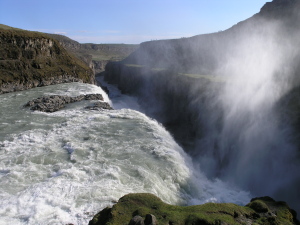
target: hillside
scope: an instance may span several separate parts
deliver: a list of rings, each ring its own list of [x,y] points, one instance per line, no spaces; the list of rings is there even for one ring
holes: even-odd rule
[[[62,46],[69,51],[73,53],[78,57],[87,63],[90,67],[94,69],[96,75],[97,74],[104,71],[107,63],[111,61],[119,61],[124,59],[138,48],[139,45],[119,44],[95,44],[89,43],[85,44],[81,44],[65,36],[56,34],[46,34],[59,41]]]
[[[288,205],[284,202],[277,202],[269,197],[256,198],[244,207],[229,203],[207,203],[202,205],[192,206],[180,206],[170,205],[163,202],[158,198],[151,194],[128,194],[120,199],[112,208],[105,208],[100,212],[90,221],[89,225],[104,225],[108,224],[113,225],[127,224],[132,225],[138,224],[153,225],[162,224],[185,225],[192,225],[196,224],[203,225],[228,225],[248,224],[265,225],[275,225],[279,224],[290,225],[294,224],[298,225],[299,221],[297,220],[295,211],[290,209]]]
[[[16,90],[21,90],[33,87],[40,86],[62,82],[75,81],[81,81],[90,83],[94,83],[94,75],[103,71],[107,63],[111,61],[118,61],[124,59],[138,47],[138,45],[112,44],[81,44],[63,35],[51,34],[29,31],[11,27],[6,25],[0,24],[0,54],[0,80],[2,88],[0,93],[10,92]]]
[[[1,25],[0,28],[0,93],[22,90],[34,87],[73,81],[82,81],[88,83],[94,83],[94,78],[93,71],[82,61],[65,50],[55,39],[51,38],[45,34],[37,32],[32,32]]]

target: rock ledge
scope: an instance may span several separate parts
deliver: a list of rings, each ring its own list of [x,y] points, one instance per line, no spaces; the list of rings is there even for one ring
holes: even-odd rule
[[[66,104],[68,104],[85,100],[98,100],[100,101],[93,104],[95,105],[91,106],[87,106],[86,109],[95,110],[103,109],[107,109],[109,110],[114,109],[106,102],[100,102],[104,100],[101,94],[89,94],[85,95],[80,95],[75,97],[56,95],[44,96],[30,101],[25,104],[24,107],[30,107],[30,109],[36,111],[36,110],[44,112],[54,112],[59,110],[65,107]]]

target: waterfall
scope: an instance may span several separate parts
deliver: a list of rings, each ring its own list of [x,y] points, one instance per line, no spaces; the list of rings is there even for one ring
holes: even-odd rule
[[[300,45],[295,46],[295,36],[291,33],[287,33],[277,23],[265,23],[262,29],[246,32],[234,44],[230,53],[216,73],[225,77],[226,81],[215,100],[221,107],[220,111],[213,111],[202,120],[203,123],[210,123],[203,137],[198,141],[197,152],[198,158],[196,161],[209,177],[217,177],[239,186],[255,195],[269,195],[278,199],[288,201],[294,207],[299,207],[294,199],[299,199],[298,191],[300,183],[298,152],[297,148],[290,138],[292,128],[287,124],[282,123],[280,111],[277,104],[286,93],[290,91],[295,84],[291,82],[295,74],[293,70]]]

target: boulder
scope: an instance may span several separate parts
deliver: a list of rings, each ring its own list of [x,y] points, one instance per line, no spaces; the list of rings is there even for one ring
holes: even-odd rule
[[[157,220],[155,216],[151,214],[147,214],[145,218],[144,224],[147,225],[157,225],[157,223],[158,225]]]
[[[129,225],[144,225],[144,221],[142,217],[137,215],[138,216],[135,216],[130,220]]]

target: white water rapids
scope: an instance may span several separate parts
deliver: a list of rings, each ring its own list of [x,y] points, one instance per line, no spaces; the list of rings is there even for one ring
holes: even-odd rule
[[[106,101],[110,101],[100,87],[88,84],[74,83],[37,88],[25,91],[0,95],[0,209],[0,224],[86,224],[98,212],[106,206],[110,206],[126,193],[147,192],[155,194],[166,202],[174,204],[200,204],[208,201],[223,202],[233,202],[239,204],[245,204],[250,200],[249,194],[217,180],[212,181],[193,168],[192,161],[184,152],[162,125],[139,112],[126,107],[139,108],[133,99],[116,92],[112,93],[111,103],[117,110],[90,111],[83,108],[92,103],[87,101],[70,104],[65,108],[55,113],[48,113],[34,112],[22,106],[28,101],[41,96],[56,94],[75,96],[82,94],[100,93],[106,96]]]

